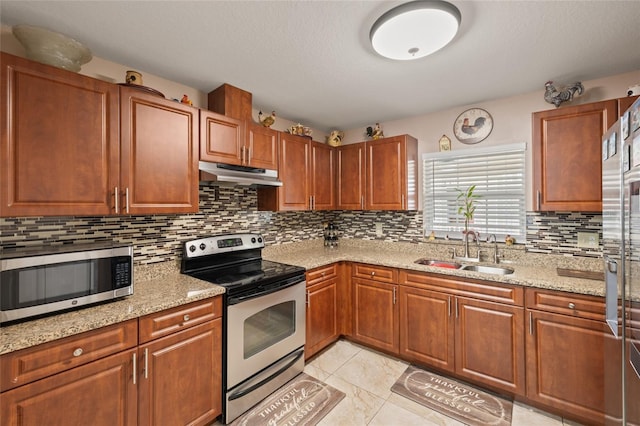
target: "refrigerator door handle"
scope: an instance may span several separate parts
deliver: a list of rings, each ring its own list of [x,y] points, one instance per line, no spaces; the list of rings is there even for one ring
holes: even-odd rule
[[[615,337],[620,337],[618,329],[619,328],[618,319],[618,265],[616,261],[605,256],[605,280],[606,292],[605,296],[606,306],[606,321]]]

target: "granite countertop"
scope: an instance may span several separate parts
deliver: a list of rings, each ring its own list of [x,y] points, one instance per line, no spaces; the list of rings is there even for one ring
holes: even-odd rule
[[[113,302],[88,307],[52,316],[7,326],[0,327],[0,355],[17,350],[113,324],[192,302],[223,294],[224,288],[180,273],[179,266],[176,262],[166,262],[157,264],[134,267],[134,294]]]
[[[499,266],[510,268],[514,270],[513,274],[505,275],[489,274],[415,264],[415,260],[425,257],[431,259],[450,260],[449,245],[426,243],[422,244],[392,243],[352,239],[341,240],[337,248],[325,248],[320,240],[308,241],[267,247],[263,252],[263,257],[269,260],[296,265],[311,269],[340,261],[358,262],[467,278],[472,278],[499,283],[563,291],[588,295],[605,296],[605,286],[603,280],[596,280],[558,276],[557,267],[597,272],[602,270],[602,259],[597,259],[525,253],[523,247],[506,250],[502,244],[499,251],[507,258],[500,262]],[[488,261],[480,263],[491,265]],[[492,248],[487,252],[492,254]],[[473,262],[460,262],[466,264]],[[476,250],[474,246],[472,253]]]

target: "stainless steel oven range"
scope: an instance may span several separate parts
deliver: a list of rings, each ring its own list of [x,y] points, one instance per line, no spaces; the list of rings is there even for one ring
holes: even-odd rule
[[[265,242],[260,234],[245,233],[220,235],[185,242],[181,269],[183,273],[225,287],[226,291],[224,298],[225,312],[223,319],[223,423],[229,423],[301,372],[304,366],[305,320],[305,268],[263,260],[261,254]]]

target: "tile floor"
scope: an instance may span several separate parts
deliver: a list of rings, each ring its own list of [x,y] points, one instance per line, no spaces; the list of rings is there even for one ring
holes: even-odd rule
[[[308,363],[305,367],[305,372],[344,392],[346,396],[333,410],[322,419],[318,426],[399,425],[407,426],[414,425],[464,426],[457,421],[391,392],[390,388],[407,367],[407,363],[360,346],[344,340],[340,340]],[[515,402],[512,417],[512,426],[560,426],[567,425],[576,426],[577,423],[565,420],[560,417],[546,413]]]

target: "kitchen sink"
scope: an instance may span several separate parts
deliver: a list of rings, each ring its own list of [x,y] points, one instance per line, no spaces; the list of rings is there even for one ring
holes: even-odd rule
[[[514,271],[513,269],[496,266],[472,265],[464,265],[459,269],[468,271],[485,273],[489,274],[504,275],[512,274]]]
[[[422,258],[415,261],[415,263],[423,265],[437,267],[453,269],[458,269],[462,267],[462,265],[456,262]]]

